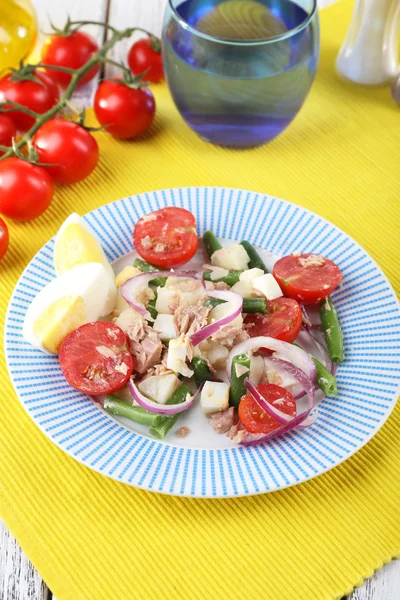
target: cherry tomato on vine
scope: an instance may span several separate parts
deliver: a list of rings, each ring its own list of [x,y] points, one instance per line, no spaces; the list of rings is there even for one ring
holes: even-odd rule
[[[76,31],[67,35],[53,35],[47,38],[42,48],[41,56],[43,64],[70,68],[76,70],[83,66],[99,49],[95,40],[87,33],[80,31]],[[71,74],[61,71],[51,69],[47,69],[46,72],[53,81],[63,87],[67,87],[71,80]],[[78,86],[88,82],[96,75],[99,70],[99,65],[95,65],[79,81]]]
[[[154,83],[160,81],[164,76],[160,43],[158,40],[153,40],[150,38],[145,38],[134,43],[130,49],[127,58],[128,64],[133,74],[137,76],[147,70],[147,71],[142,80],[145,81]]]
[[[0,79],[0,103],[7,99],[20,104],[33,111],[40,114],[45,113],[57,103],[59,99],[59,91],[57,85],[44,73],[40,71],[34,71],[32,75],[38,82],[30,79],[16,80],[12,79],[12,73]],[[18,131],[27,131],[35,122],[35,118],[19,110],[7,111],[7,115],[14,123]]]
[[[39,162],[54,165],[44,167],[55,182],[65,184],[73,183],[83,180],[91,173],[98,163],[99,151],[97,142],[93,136],[79,124],[63,119],[53,119],[43,124],[35,134],[33,140],[33,146],[38,150]]]
[[[9,235],[7,226],[5,222],[0,218],[0,259],[4,256],[8,248],[9,240]]]
[[[16,128],[14,122],[7,116],[3,114],[0,114],[0,145],[5,146],[11,146],[12,140],[16,135]],[[3,153],[3,151],[0,151],[0,157]]]
[[[155,103],[153,95],[147,88],[141,87],[135,88],[127,85],[119,80],[110,80],[101,82],[96,92],[94,100],[94,108],[96,116],[101,125],[107,126],[106,130],[114,136],[121,139],[129,139],[137,137],[146,131],[154,119],[155,111]]]
[[[53,194],[53,183],[51,177],[43,168],[16,157],[12,157],[0,160],[0,213],[12,219],[23,221],[35,218],[44,212],[48,207],[51,201]]]

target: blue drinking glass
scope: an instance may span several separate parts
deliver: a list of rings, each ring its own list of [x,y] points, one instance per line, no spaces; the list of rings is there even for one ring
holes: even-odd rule
[[[201,138],[218,145],[236,148],[247,148],[261,145],[273,139],[285,130],[302,106],[312,84],[316,71],[319,53],[319,28],[316,0],[210,0],[169,0],[165,15],[162,38],[164,67],[167,80],[174,102],[185,121]]]

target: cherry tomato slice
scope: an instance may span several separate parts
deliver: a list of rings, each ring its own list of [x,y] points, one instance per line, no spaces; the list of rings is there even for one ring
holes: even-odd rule
[[[319,255],[306,253],[297,256],[291,255],[286,256],[278,260],[274,265],[273,274],[277,280],[285,296],[295,299],[304,304],[310,304],[317,303],[331,294],[335,288],[339,285],[343,277],[339,267],[332,261]]]
[[[134,229],[133,235],[134,245],[136,250],[144,260],[158,267],[168,268],[183,264],[190,260],[196,252],[198,244],[198,239],[196,231],[196,222],[193,214],[183,208],[167,207],[151,213],[139,219]]]
[[[127,341],[125,333],[117,325],[105,321],[101,322],[94,322],[83,325],[69,334],[62,344],[59,353],[60,366],[68,383],[77,390],[89,395],[96,395],[112,393],[125,385],[132,373],[134,365],[133,359],[127,348]]]
[[[253,396],[249,393],[242,398],[239,405],[239,418],[245,429],[251,433],[260,433],[267,434],[280,427],[280,423],[259,407]],[[274,384],[266,383],[256,388],[269,404],[292,417],[296,416],[296,404],[292,394],[285,389]]]
[[[244,327],[250,337],[267,336],[287,342],[293,342],[299,333],[302,325],[302,313],[299,303],[295,300],[288,298],[276,298],[278,299],[266,302],[268,312],[264,314],[259,313],[246,315],[244,322]]]

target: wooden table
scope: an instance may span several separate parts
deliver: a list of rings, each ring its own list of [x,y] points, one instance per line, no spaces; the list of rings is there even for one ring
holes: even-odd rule
[[[166,0],[33,0],[37,13],[41,31],[50,31],[49,19],[57,26],[62,26],[66,20],[67,14],[74,20],[106,21],[118,28],[124,28],[130,24],[141,27],[160,35],[164,9]],[[49,600],[54,597],[38,573],[23,552],[5,525],[0,520],[0,600]],[[361,587],[355,590],[348,600],[400,600],[400,561],[393,561],[378,572]],[[94,81],[80,91],[74,102],[80,106],[90,104],[96,82]],[[112,57],[118,61],[126,56],[128,46],[133,41],[124,41],[113,49]],[[91,26],[86,29],[96,38],[100,45],[103,41],[105,33],[103,28]],[[338,0],[319,0],[321,8]],[[40,34],[38,44],[40,48],[44,35]]]

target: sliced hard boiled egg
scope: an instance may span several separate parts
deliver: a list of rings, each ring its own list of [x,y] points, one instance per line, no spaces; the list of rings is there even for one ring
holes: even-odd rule
[[[57,275],[60,275],[77,266],[89,263],[99,263],[104,266],[108,274],[108,290],[106,300],[100,316],[104,316],[110,314],[114,308],[116,301],[117,292],[112,268],[108,261],[98,240],[83,220],[77,213],[73,213],[64,221],[59,230],[56,237],[54,251],[54,264]]]
[[[23,326],[23,335],[26,340],[35,347],[49,354],[57,354],[62,343],[69,333],[84,324],[93,321],[97,321],[103,312],[109,290],[109,276],[105,267],[97,262],[91,262],[73,267],[52,281],[39,292],[28,309]]]

